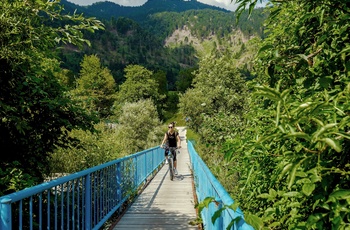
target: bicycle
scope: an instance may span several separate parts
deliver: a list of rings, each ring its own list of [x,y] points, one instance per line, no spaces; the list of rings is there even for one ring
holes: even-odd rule
[[[176,151],[177,147],[171,147],[165,146],[161,146],[161,148],[165,148],[163,149],[168,150],[167,153],[168,153],[167,157],[169,168],[170,180],[173,180],[175,174],[174,163],[173,159],[175,151]]]

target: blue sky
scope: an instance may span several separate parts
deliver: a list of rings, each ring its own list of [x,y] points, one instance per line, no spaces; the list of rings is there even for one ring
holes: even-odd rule
[[[198,1],[206,4],[215,6],[223,8],[229,10],[233,11],[236,9],[236,5],[233,3],[231,3],[231,0],[196,0]],[[108,1],[116,3],[120,5],[129,6],[139,6],[144,4],[148,0],[108,0]],[[96,2],[101,1],[107,1],[105,0],[67,0],[70,2],[80,5],[90,5]],[[266,4],[264,4],[259,4],[259,6],[262,6]]]

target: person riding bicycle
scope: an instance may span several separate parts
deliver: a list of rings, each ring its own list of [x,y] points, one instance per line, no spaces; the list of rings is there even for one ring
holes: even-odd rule
[[[167,142],[168,147],[174,147],[181,148],[181,140],[178,132],[174,130],[174,124],[173,122],[169,124],[168,127],[169,130],[165,133],[164,138],[161,145],[162,146]],[[176,151],[174,151],[173,156],[174,163],[174,167],[175,175],[178,175],[177,168]],[[168,155],[167,151],[165,151],[165,157]]]
[[[169,149],[168,147],[169,147],[168,143],[168,139],[165,143],[165,147],[166,147],[168,148],[165,148],[164,156],[166,159],[165,163],[168,164],[168,159],[166,158],[168,154]],[[178,132],[178,131],[175,127],[176,122],[174,121],[169,124],[173,126],[173,131]]]

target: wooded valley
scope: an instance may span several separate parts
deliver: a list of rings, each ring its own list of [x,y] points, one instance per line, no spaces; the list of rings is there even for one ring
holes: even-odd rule
[[[0,2],[0,47],[1,79],[0,101],[2,160],[0,164],[0,196],[41,183],[49,174],[58,172],[73,173],[145,149],[160,145],[167,122],[176,120],[179,126],[188,126],[188,139],[193,141],[201,156],[235,201],[235,206],[222,208],[234,209],[238,206],[243,210],[246,221],[256,229],[348,229],[350,225],[350,161],[348,156],[350,149],[350,51],[349,24],[350,8],[343,0],[273,0],[263,9],[254,9],[257,0],[236,0],[239,5],[235,13],[214,8],[190,9],[182,5],[174,10],[159,10],[142,18],[135,15],[126,18],[127,8],[123,8],[123,15],[119,17],[111,14],[94,15],[95,10],[109,3],[97,4],[87,8],[81,7],[74,13],[74,4],[42,1],[5,1]],[[147,3],[151,6],[158,0],[152,0]]]

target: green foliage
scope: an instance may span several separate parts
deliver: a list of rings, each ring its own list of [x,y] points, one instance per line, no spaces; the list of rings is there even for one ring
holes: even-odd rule
[[[109,125],[102,122],[95,125],[96,132],[91,132],[79,130],[72,130],[69,134],[71,138],[78,139],[80,142],[74,142],[70,144],[68,149],[64,148],[57,148],[57,149],[52,156],[50,162],[50,173],[74,173],[121,157],[126,155],[122,154],[119,147],[115,144],[116,140],[115,134],[115,130],[111,129]]]
[[[222,206],[221,201],[216,201],[214,197],[206,197],[205,199],[195,206],[198,208],[198,212],[200,216],[201,214],[205,208],[209,208],[209,205],[212,205],[219,206],[218,210],[214,213],[211,219],[212,223],[214,224],[219,217],[220,219],[220,217],[225,210],[231,210],[236,211],[238,207],[238,203],[234,203],[230,205],[223,205]],[[232,227],[242,219],[239,216],[234,219],[226,226],[224,226],[226,230],[228,230],[232,229]],[[259,228],[254,228],[257,229]]]
[[[259,219],[259,228],[274,229],[348,229],[350,204],[348,197],[350,191],[349,160],[347,156],[350,148],[349,122],[350,94],[349,69],[349,38],[346,34],[349,29],[349,7],[342,1],[325,1],[319,2],[304,0],[297,1],[270,1],[273,5],[267,27],[269,36],[263,41],[255,66],[258,76],[252,84],[256,84],[249,111],[246,116],[247,129],[242,131],[240,136],[226,142],[224,150],[226,159],[232,166],[231,172],[239,171],[238,186],[233,188],[232,193],[236,200],[240,200],[241,208],[247,213],[254,213]],[[241,4],[256,3],[257,1],[242,1]]]
[[[87,19],[78,14],[68,15],[62,13],[62,9],[56,1],[13,1],[5,0],[0,2],[0,23],[1,27],[0,34],[0,73],[1,77],[0,104],[0,143],[3,148],[0,166],[2,172],[12,172],[12,167],[16,168],[11,175],[16,175],[28,181],[28,183],[14,183],[8,180],[1,183],[0,190],[8,193],[22,189],[27,186],[42,182],[43,178],[48,171],[49,154],[54,150],[56,145],[69,143],[71,139],[64,130],[71,130],[76,128],[86,130],[93,130],[92,124],[95,120],[78,107],[67,97],[64,89],[56,77],[56,73],[60,71],[58,62],[53,55],[52,49],[63,43],[71,43],[77,45],[89,42],[83,38],[82,30],[94,31],[103,28],[101,23],[94,19]],[[60,22],[66,23],[62,28]],[[19,162],[14,165],[15,161]]]
[[[155,101],[155,102],[159,100],[161,96],[158,91],[159,87],[158,82],[152,78],[153,72],[141,66],[137,65],[129,65],[124,69],[125,73],[125,77],[126,79],[124,83],[120,87],[118,94],[118,103],[129,102],[136,102],[142,99],[151,99]]]
[[[50,161],[51,167],[51,172],[56,173],[72,173],[86,169],[115,159],[120,158],[139,151],[156,146],[161,142],[162,134],[160,130],[160,123],[156,109],[152,101],[149,99],[131,103],[126,103],[121,109],[121,115],[117,119],[120,123],[106,123],[102,122],[94,126],[98,132],[92,133],[79,130],[72,130],[69,134],[72,138],[79,139],[79,142],[70,144],[70,149],[64,149],[58,148]]]
[[[0,190],[0,197],[18,190],[18,188],[24,188],[34,186],[36,183],[35,179],[34,181],[32,175],[23,172],[21,164],[17,161],[12,161],[14,162],[8,163],[7,167],[3,169],[1,167],[0,170],[0,176],[1,180],[0,183],[0,187],[5,188],[4,190]]]
[[[110,72],[106,67],[102,67],[99,59],[95,54],[90,56],[84,56],[81,66],[80,77],[76,81],[76,88],[71,91],[73,97],[78,101],[80,106],[88,111],[93,114],[97,114],[101,118],[105,118],[111,115],[111,108],[113,104],[116,88],[116,84],[113,77]]]
[[[190,69],[181,70],[179,73],[178,79],[176,83],[176,87],[178,91],[184,93],[187,89],[191,88],[194,77],[194,76],[193,72],[197,69],[195,68],[188,68]]]
[[[127,102],[137,102],[144,99],[151,99],[154,104],[158,106],[157,111],[161,111],[161,107],[160,102],[165,99],[165,95],[160,94],[159,89],[160,91],[159,84],[159,75],[155,80],[153,76],[153,72],[149,70],[144,67],[137,65],[129,65],[124,69],[125,73],[126,80],[119,88],[114,106],[115,113],[118,115],[121,110],[119,109]]]
[[[122,108],[122,112],[119,118],[119,122],[116,135],[124,151],[128,153],[133,153],[149,148],[159,145],[161,142],[162,137],[162,133],[160,129],[160,122],[156,108],[152,100],[148,99],[144,100],[140,100],[137,102],[130,103],[126,103]]]
[[[199,68],[193,81],[193,88],[188,90],[180,98],[180,107],[181,111],[185,116],[190,118],[189,126],[198,131],[205,142],[212,143],[217,143],[222,142],[230,136],[233,128],[240,125],[240,118],[246,109],[246,101],[248,93],[246,85],[243,77],[235,65],[235,60],[224,57],[215,58],[212,56],[208,56],[199,63]]]

